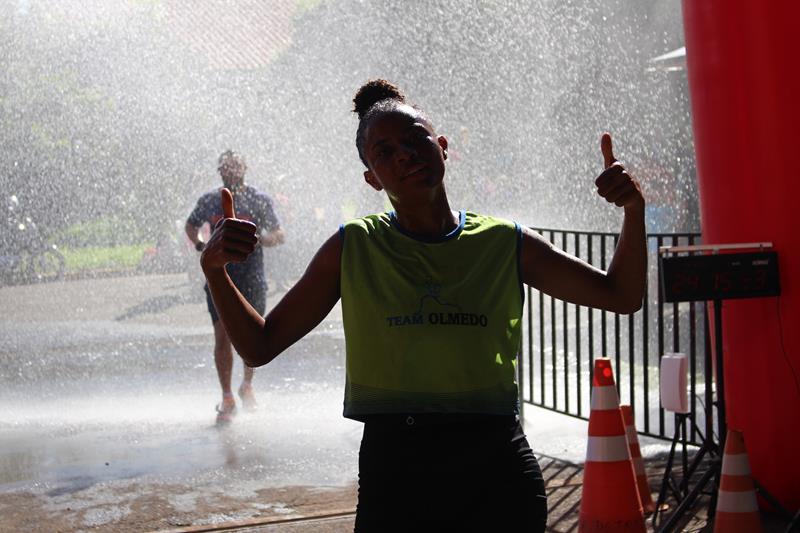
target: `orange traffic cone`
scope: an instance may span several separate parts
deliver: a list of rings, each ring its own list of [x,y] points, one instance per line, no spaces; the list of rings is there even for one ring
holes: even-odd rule
[[[610,359],[598,357],[595,361],[589,424],[587,454],[584,470],[582,495],[579,519],[579,532],[631,532],[642,533],[646,532],[641,501],[638,492],[617,393],[614,382]]]
[[[635,426],[632,407],[629,405],[621,405],[620,408],[625,426],[627,436],[627,440],[636,478],[639,496],[645,513],[649,514],[655,511],[655,504],[652,498],[641,453],[637,432]]]
[[[758,533],[762,531],[761,523],[754,485],[751,475],[749,463],[741,432],[734,430],[728,430],[723,458],[721,479],[714,522],[714,533]]]

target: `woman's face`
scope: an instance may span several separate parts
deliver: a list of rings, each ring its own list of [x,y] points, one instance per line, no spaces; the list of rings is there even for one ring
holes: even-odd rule
[[[371,122],[366,130],[364,150],[369,169],[364,173],[365,179],[375,190],[385,190],[392,201],[397,201],[406,196],[428,191],[441,185],[444,177],[447,141],[443,136],[437,136],[429,123],[420,117],[416,110],[406,105],[400,105],[394,110],[376,116]]]

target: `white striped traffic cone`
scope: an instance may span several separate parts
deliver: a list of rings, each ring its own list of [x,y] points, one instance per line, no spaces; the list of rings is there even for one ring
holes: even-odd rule
[[[597,358],[595,362],[589,423],[587,456],[584,468],[583,485],[579,519],[579,531],[584,533],[597,532],[611,533],[619,532],[642,533],[646,531],[641,502],[639,497],[617,393],[614,382],[610,358]]]
[[[714,533],[760,533],[762,528],[758,506],[747,454],[741,432],[734,430],[728,430],[723,458],[721,479],[714,522]]]
[[[641,452],[634,420],[633,411],[631,405],[621,405],[620,408],[622,414],[626,429],[627,440],[637,483],[638,491],[643,508],[644,513],[649,514],[654,512],[655,508],[655,504],[652,497],[647,478],[644,463]]]

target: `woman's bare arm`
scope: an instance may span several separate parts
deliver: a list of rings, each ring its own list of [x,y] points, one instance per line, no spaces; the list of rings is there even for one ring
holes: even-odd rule
[[[265,340],[252,362],[248,361],[251,366],[259,366],[267,363],[317,326],[328,314],[340,298],[341,238],[338,232],[328,239],[317,252],[303,275],[266,317],[262,333]]]
[[[520,262],[522,279],[525,283],[554,297],[577,304],[622,313],[633,313],[641,307],[645,287],[647,258],[644,216],[644,199],[638,184],[615,159],[612,152],[610,135],[604,134],[601,143],[606,169],[596,180],[598,194],[611,203],[624,208],[624,221],[618,244],[607,272],[602,271],[558,249],[534,231],[523,227],[521,257]]]
[[[338,233],[334,234],[320,249],[312,260],[303,276],[266,317],[261,317],[244,298],[231,281],[224,268],[228,262],[242,262],[258,243],[255,225],[249,222],[236,219],[231,198],[226,198],[225,189],[222,195],[226,217],[215,229],[201,257],[201,262],[215,306],[228,335],[237,351],[250,367],[264,365],[306,334],[322,321],[339,299],[339,284],[341,241]]]

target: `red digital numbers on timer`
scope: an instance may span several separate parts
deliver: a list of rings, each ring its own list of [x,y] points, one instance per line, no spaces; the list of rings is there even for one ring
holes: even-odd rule
[[[681,294],[690,293],[697,290],[699,288],[700,280],[699,274],[686,272],[680,272],[672,284],[671,289],[673,294]]]
[[[733,276],[731,272],[719,272],[714,274],[714,290],[721,292],[729,292],[733,287]]]

